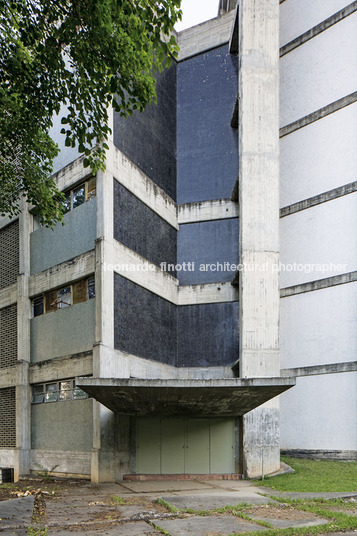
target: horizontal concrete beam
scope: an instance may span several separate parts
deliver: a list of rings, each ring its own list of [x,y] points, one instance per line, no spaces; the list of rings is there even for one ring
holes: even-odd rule
[[[301,294],[303,293],[315,291],[332,287],[339,285],[356,282],[357,280],[357,271],[353,271],[355,272],[351,272],[330,277],[296,285],[280,289],[280,297],[283,298]]]
[[[357,91],[356,91],[334,102],[329,104],[318,110],[281,128],[280,129],[280,138],[284,137],[302,128],[327,116],[352,104],[357,101]]]
[[[232,25],[234,20],[235,12],[231,11],[216,18],[207,21],[182,31],[178,33],[178,42],[180,49],[178,61],[182,61],[188,58],[203,52],[217,47],[229,42],[231,34]]]
[[[60,287],[66,284],[86,277],[91,274],[94,274],[95,266],[95,251],[92,250],[70,260],[52,267],[42,272],[36,274],[30,277],[29,288],[29,295],[32,297],[57,287]]]
[[[286,377],[299,377],[326,374],[344,373],[348,372],[357,371],[357,360],[352,362],[348,362],[336,363],[320,365],[282,369],[281,372],[281,376]]]
[[[80,387],[111,410],[119,414],[140,415],[168,415],[172,416],[189,415],[211,417],[222,417],[241,416],[280,394],[295,385],[295,378],[277,378],[223,379],[197,380],[153,380],[98,378],[78,378],[77,383]]]
[[[81,156],[63,168],[52,176],[55,181],[58,188],[61,191],[70,187],[81,181],[86,180],[92,174],[90,170],[83,167],[83,161],[86,156]]]
[[[181,224],[217,220],[226,219],[238,217],[239,215],[238,205],[230,199],[221,199],[217,200],[207,201],[183,204],[178,206],[178,223]]]
[[[17,301],[17,283],[14,283],[14,284],[0,290],[0,309],[4,308],[16,303]]]
[[[61,357],[46,361],[30,365],[29,372],[29,381],[31,384],[57,380],[70,377],[92,375],[93,373],[93,359],[92,352],[86,352],[70,356]]]
[[[177,296],[178,280],[151,263],[118,241],[114,240],[113,245],[107,244],[108,248],[106,256],[107,261],[103,270],[111,270],[172,303],[177,304]]]
[[[154,380],[161,379],[165,380],[172,379],[212,379],[235,378],[234,373],[230,367],[177,367],[157,362],[101,345],[101,356],[100,371],[102,377],[125,378],[150,379]]]
[[[111,172],[116,180],[152,210],[173,227],[178,230],[177,217],[177,206],[170,196],[169,196],[147,176],[118,149],[111,143],[111,151],[114,157],[108,161],[108,172]]]
[[[222,283],[218,284],[214,284],[196,285],[180,286],[178,290],[178,305],[187,305],[211,303],[233,302],[239,300],[238,288],[232,286],[231,283]]]
[[[290,215],[336,199],[357,192],[357,181],[352,182],[344,185],[322,193],[317,195],[300,201],[284,207],[280,209],[280,219]]]
[[[18,219],[20,217],[18,216],[11,217],[7,216],[1,216],[0,219],[0,229],[4,228],[5,227],[11,223],[12,223]]]

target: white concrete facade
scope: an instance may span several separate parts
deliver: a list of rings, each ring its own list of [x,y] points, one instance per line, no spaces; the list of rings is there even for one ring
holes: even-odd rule
[[[281,288],[293,287],[290,294],[283,291],[281,302],[281,367],[289,370],[300,367],[310,367],[303,377],[298,377],[296,388],[281,396],[281,449],[285,451],[320,457],[329,456],[345,459],[355,458],[357,441],[356,394],[356,380],[357,320],[355,272],[357,268],[356,225],[356,195],[357,163],[355,147],[357,142],[356,115],[357,108],[353,98],[347,103],[346,97],[357,91],[357,58],[356,51],[357,19],[356,6],[345,0],[287,0],[280,5],[280,42],[282,54],[280,61],[281,94],[280,109],[280,127],[296,122],[288,134],[281,138],[281,192],[280,205],[283,210],[280,228],[281,263],[327,265],[323,271],[321,266],[281,273]],[[303,122],[307,114],[313,114],[312,121]],[[326,106],[327,116],[318,112]],[[286,212],[295,203],[293,213]],[[340,103],[337,110],[334,104],[338,99]],[[348,364],[350,372],[342,372]],[[296,43],[288,50],[292,40]]]

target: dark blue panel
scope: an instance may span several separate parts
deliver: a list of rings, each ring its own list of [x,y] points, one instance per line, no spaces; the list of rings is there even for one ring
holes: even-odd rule
[[[177,313],[176,306],[115,273],[114,275],[114,328],[115,348],[134,355],[172,365],[176,364],[177,334]]]
[[[201,284],[232,281],[235,274],[234,267],[230,266],[238,264],[239,254],[238,248],[239,236],[239,227],[238,218],[181,225],[178,235],[178,256],[177,254],[178,265],[185,263],[194,263],[194,271],[188,269],[176,272],[181,285]],[[207,271],[201,265],[212,264]],[[192,264],[190,266],[187,264],[187,268],[192,268]]]
[[[177,77],[177,161],[178,203],[184,203],[230,197],[238,172],[238,146],[237,131],[229,126],[237,93],[237,57],[229,54],[227,45],[218,48],[196,56],[178,64]]]
[[[228,303],[197,305],[180,307],[178,311],[178,357],[177,366],[200,367],[231,365],[238,359],[239,305],[237,301],[232,303]]]
[[[154,264],[159,265],[163,262],[176,264],[177,231],[170,225],[115,180],[114,181],[114,238],[140,255]],[[175,272],[170,274],[175,276]]]
[[[163,71],[157,78],[156,90],[157,94],[157,105],[153,104],[147,107],[143,113],[135,112],[132,117],[125,119],[114,112],[114,143],[124,154],[148,176],[172,198],[176,200],[176,66],[174,62],[171,67]]]

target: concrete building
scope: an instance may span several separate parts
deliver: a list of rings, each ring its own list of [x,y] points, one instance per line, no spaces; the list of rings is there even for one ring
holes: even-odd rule
[[[357,97],[352,88],[355,69],[351,68],[345,81],[330,79],[340,56],[339,37],[328,36],[339,28],[347,50],[346,63],[354,61],[352,41],[357,5],[341,6],[335,1],[301,5],[301,0],[220,2],[219,17],[179,33],[180,58],[157,79],[158,104],[127,120],[111,113],[113,135],[107,157],[106,171],[90,177],[76,151],[63,149],[55,164],[57,184],[66,194],[65,226],[57,225],[53,231],[41,227],[25,204],[19,218],[0,220],[0,467],[14,468],[15,477],[44,467],[63,474],[84,475],[95,481],[116,480],[127,474],[242,474],[253,477],[279,470],[280,442],[284,450],[352,458],[356,454],[355,389],[356,308],[353,299],[356,254],[344,230],[354,203],[356,156],[351,149],[357,134],[350,118]],[[326,275],[283,270],[279,284],[279,254],[283,264],[331,262],[349,267]],[[332,157],[336,127],[343,137],[338,142],[341,152]],[[321,53],[325,35],[331,50],[331,60]],[[281,122],[279,135],[279,72],[281,76]],[[318,66],[309,74],[311,57]],[[279,310],[282,356],[279,351]],[[326,128],[323,121],[338,121]]]

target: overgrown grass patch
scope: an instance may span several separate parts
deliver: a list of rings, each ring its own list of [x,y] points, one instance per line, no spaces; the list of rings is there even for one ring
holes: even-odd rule
[[[288,457],[284,457],[281,459],[295,470],[295,474],[289,474],[273,477],[268,477],[263,481],[255,481],[257,485],[267,486],[275,490],[291,492],[357,492],[357,462],[345,462],[325,460],[316,460],[300,459]]]

